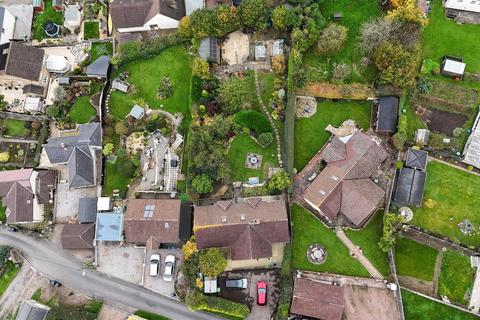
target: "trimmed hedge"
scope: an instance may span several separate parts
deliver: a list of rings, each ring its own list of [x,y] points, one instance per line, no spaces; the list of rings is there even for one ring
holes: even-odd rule
[[[235,114],[234,119],[235,122],[244,127],[247,127],[255,131],[256,135],[258,136],[263,133],[272,133],[273,131],[272,127],[267,117],[263,114],[255,110],[244,110]]]
[[[156,314],[149,312],[141,310],[137,310],[134,314],[148,320],[170,320],[169,318]]]
[[[204,305],[200,306],[200,309],[216,313],[221,313],[232,316],[241,318],[245,318],[250,312],[249,308],[246,305],[221,298],[213,296],[206,296]]]

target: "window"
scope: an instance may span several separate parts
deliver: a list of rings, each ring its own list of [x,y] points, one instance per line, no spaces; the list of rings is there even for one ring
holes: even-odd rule
[[[153,216],[155,209],[155,205],[146,205],[144,209],[144,216],[145,218],[149,218],[153,217]]]

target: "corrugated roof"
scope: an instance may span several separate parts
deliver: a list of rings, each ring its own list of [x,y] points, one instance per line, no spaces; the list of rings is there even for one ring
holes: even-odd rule
[[[42,304],[34,300],[30,299],[31,300],[25,300],[18,311],[17,315],[15,319],[18,320],[45,320],[51,307]]]

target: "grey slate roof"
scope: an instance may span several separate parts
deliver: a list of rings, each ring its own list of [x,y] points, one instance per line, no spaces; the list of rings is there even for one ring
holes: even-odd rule
[[[44,59],[44,50],[35,47],[24,45],[18,42],[11,42],[6,68],[6,74],[12,76],[33,81],[39,81]]]
[[[78,222],[81,223],[92,223],[96,221],[97,211],[97,204],[98,198],[80,198],[79,201],[78,218]]]
[[[427,166],[428,152],[421,150],[417,150],[410,148],[409,148],[407,153],[407,157],[406,161],[405,166],[408,167],[421,170],[425,170]]]
[[[93,76],[106,77],[108,73],[108,71],[110,64],[110,59],[107,55],[102,55],[93,62],[87,67],[86,72],[88,76]]]
[[[16,320],[44,320],[47,316],[50,309],[49,307],[39,303],[33,300],[25,300],[22,304],[16,316]]]
[[[386,97],[381,97],[379,102],[378,113],[378,121],[376,130],[382,132],[386,132],[395,133],[397,130],[398,116],[398,112],[399,100],[397,97],[390,96]]]
[[[90,151],[87,146],[82,146],[74,148],[69,160],[69,182],[70,188],[75,188],[82,187],[91,186],[95,184],[95,172],[94,160]]]
[[[410,168],[404,167],[401,170],[397,180],[394,196],[394,202],[400,205],[404,205],[421,206],[423,197],[424,188],[426,177],[426,173],[422,171]]]

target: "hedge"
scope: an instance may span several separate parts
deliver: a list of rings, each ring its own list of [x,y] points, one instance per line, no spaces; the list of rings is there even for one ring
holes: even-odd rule
[[[255,131],[256,135],[258,136],[263,133],[268,133],[266,132],[272,133],[273,129],[267,117],[263,114],[255,110],[244,110],[235,114],[234,119],[235,122],[244,127],[247,127]]]
[[[248,315],[250,311],[247,305],[235,302],[214,296],[207,296],[197,290],[188,293],[185,301],[188,307],[194,310],[201,310],[210,312],[218,314],[223,314],[231,317],[244,319]]]
[[[285,114],[284,131],[284,151],[285,167],[290,176],[293,176],[294,156],[294,136],[295,116],[296,108],[295,104],[296,96],[295,92],[293,89],[289,91],[288,96],[286,110]]]
[[[141,310],[137,310],[134,314],[145,319],[150,320],[170,320],[169,318],[156,314],[149,312]]]

